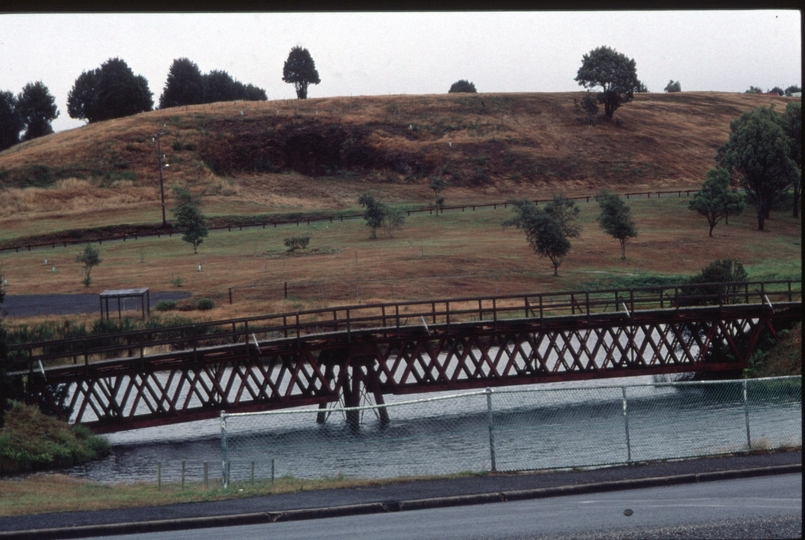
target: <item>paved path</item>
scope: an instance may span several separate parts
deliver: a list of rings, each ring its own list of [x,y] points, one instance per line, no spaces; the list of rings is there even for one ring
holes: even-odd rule
[[[0,307],[0,315],[4,317],[23,317],[45,315],[58,315],[92,313],[100,313],[100,307],[99,294],[47,294],[45,295],[6,295]],[[160,300],[180,300],[191,296],[191,292],[151,292],[150,297],[152,310]],[[140,311],[139,299],[121,300],[121,306],[133,310]],[[110,312],[118,307],[116,303],[110,302]]]
[[[665,462],[577,471],[551,471],[528,474],[493,474],[460,478],[415,481],[360,488],[333,489],[218,501],[212,501],[130,509],[61,513],[0,518],[0,540],[11,538],[73,538],[163,530],[170,530],[325,517],[498,502],[521,499],[627,489],[762,475],[801,472],[802,452],[798,451]]]

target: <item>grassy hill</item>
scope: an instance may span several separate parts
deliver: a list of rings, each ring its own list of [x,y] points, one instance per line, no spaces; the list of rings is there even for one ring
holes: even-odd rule
[[[223,103],[166,109],[90,125],[23,143],[0,153],[0,240],[61,230],[68,226],[95,227],[120,223],[157,223],[161,221],[155,133],[161,132],[161,148],[169,167],[163,173],[168,198],[171,184],[182,183],[205,196],[208,216],[353,208],[357,194],[371,187],[391,202],[426,202],[432,198],[428,178],[438,175],[449,182],[448,202],[503,200],[512,196],[543,197],[555,192],[590,193],[604,187],[619,190],[698,186],[713,163],[716,149],[727,140],[730,121],[749,109],[774,103],[781,111],[790,98],[738,94],[695,92],[636,95],[635,100],[617,110],[613,123],[590,118],[575,105],[582,93],[537,94],[460,94],[343,98]]]

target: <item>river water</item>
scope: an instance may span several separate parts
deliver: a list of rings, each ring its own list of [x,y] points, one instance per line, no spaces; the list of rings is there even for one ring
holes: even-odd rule
[[[744,403],[742,383],[672,386],[654,385],[650,376],[494,389],[490,397],[479,391],[465,392],[459,397],[435,394],[413,396],[386,396],[390,423],[384,424],[372,410],[364,410],[359,428],[349,425],[341,411],[332,411],[324,424],[316,423],[316,409],[297,410],[258,415],[233,415],[226,418],[226,453],[222,454],[221,419],[217,419],[109,434],[114,452],[105,459],[68,470],[66,474],[104,482],[156,482],[159,468],[163,481],[180,481],[183,465],[187,481],[200,481],[207,461],[210,479],[221,480],[223,455],[231,461],[230,476],[233,481],[286,475],[302,478],[345,476],[379,478],[491,470],[493,458],[498,471],[603,465],[636,461],[724,453],[747,449],[747,418],[753,448],[801,445],[801,378],[790,384],[749,382],[748,402]],[[626,385],[627,415],[623,411],[624,389]]]

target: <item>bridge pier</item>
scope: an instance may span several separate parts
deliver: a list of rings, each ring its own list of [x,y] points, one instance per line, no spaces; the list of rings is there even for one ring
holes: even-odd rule
[[[357,408],[361,406],[361,398],[362,392],[371,393],[376,405],[384,405],[385,402],[376,368],[376,344],[363,342],[340,348],[324,350],[319,357],[319,363],[325,366],[325,378],[329,383],[335,380],[335,366],[339,367],[339,376],[343,378],[340,387],[345,408]],[[352,427],[357,428],[360,422],[360,411],[346,411],[346,423]],[[316,419],[317,423],[322,424],[326,422],[327,414],[327,403],[320,403]],[[387,408],[381,408],[378,412],[381,424],[385,426],[390,422]]]

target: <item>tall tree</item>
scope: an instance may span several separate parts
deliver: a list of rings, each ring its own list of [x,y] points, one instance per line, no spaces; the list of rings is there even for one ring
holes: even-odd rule
[[[83,265],[85,276],[82,282],[88,288],[91,284],[91,272],[92,268],[99,265],[102,261],[98,250],[88,243],[83,251],[77,255],[75,261]]]
[[[92,70],[83,72],[76,80],[73,87],[68,94],[67,102],[68,114],[71,118],[85,120],[91,123],[99,120],[101,116],[97,106],[97,91],[99,83],[101,70],[99,68]]]
[[[40,81],[26,84],[17,99],[18,108],[26,128],[23,139],[28,141],[54,132],[50,122],[59,116],[59,112],[55,103],[55,98],[50,94],[49,89]]]
[[[377,237],[376,233],[377,229],[382,227],[388,213],[388,207],[381,201],[374,196],[370,190],[361,194],[358,199],[358,203],[365,208],[363,217],[366,222],[366,226],[370,229],[370,238],[374,239]]]
[[[761,107],[743,114],[729,124],[731,132],[727,143],[719,148],[716,158],[717,162],[739,180],[740,185],[745,189],[748,200],[754,205],[757,214],[758,230],[763,230],[773,202],[797,180],[799,171],[791,155],[791,142],[784,130],[784,119],[770,107]]]
[[[449,93],[477,93],[476,87],[472,82],[462,79],[452,84],[448,92]]]
[[[635,61],[616,51],[606,46],[602,46],[595,49],[583,56],[582,65],[579,69],[575,78],[579,85],[589,89],[601,87],[602,91],[597,96],[598,103],[604,103],[606,116],[611,119],[616,109],[633,99],[635,90],[641,85],[637,77]]]
[[[17,99],[11,91],[0,92],[0,151],[19,143],[20,132],[24,129],[25,125],[17,107]]]
[[[204,76],[204,103],[213,103],[227,101],[233,101],[239,98],[235,80],[225,71],[219,70],[213,70]]]
[[[627,240],[635,237],[639,234],[630,215],[630,209],[618,195],[602,190],[597,196],[598,202],[601,212],[597,218],[600,226],[605,232],[620,241],[621,249],[621,259],[625,261],[625,249]]]
[[[149,90],[147,81],[143,76],[134,74],[125,61],[119,58],[111,58],[102,64],[100,68],[80,75],[68,95],[68,112],[72,118],[82,119],[92,122],[127,116],[151,110],[153,106],[152,92]]]
[[[784,117],[785,122],[784,129],[790,140],[789,155],[796,165],[797,169],[797,173],[793,178],[794,197],[793,212],[793,217],[798,218],[801,201],[801,183],[802,125],[802,109],[801,102],[792,102],[787,105]]]
[[[580,210],[574,200],[564,197],[561,193],[558,195],[554,195],[553,200],[548,203],[545,208],[545,212],[558,223],[565,237],[572,238],[576,238],[580,236],[581,228],[577,225],[577,221]]]
[[[242,99],[248,101],[267,101],[267,95],[265,90],[255,86],[251,84],[249,84],[242,88]]]
[[[561,198],[559,204],[549,203],[551,211],[541,209],[532,201],[523,199],[510,201],[516,216],[502,222],[503,227],[515,226],[524,232],[527,242],[538,256],[548,258],[552,263],[554,270],[554,276],[558,275],[558,268],[571,248],[566,231],[578,237],[578,229],[572,225],[572,212],[567,212],[569,207],[561,203]],[[564,225],[558,219],[567,218]]]
[[[709,236],[713,236],[712,232],[718,222],[730,215],[739,215],[745,207],[744,198],[741,194],[730,189],[731,176],[727,170],[719,168],[709,170],[700,190],[694,194],[688,205],[689,209],[697,212],[706,218],[710,227]]]
[[[670,80],[668,84],[666,86],[664,90],[666,92],[672,93],[677,92],[681,92],[681,82],[677,81]]]
[[[308,86],[311,84],[320,84],[319,74],[316,69],[315,64],[308,50],[297,46],[292,48],[286,61],[283,68],[283,81],[294,85],[298,99],[306,99],[308,94]]]
[[[200,210],[201,200],[198,196],[194,196],[188,189],[178,186],[173,186],[173,191],[176,202],[176,206],[172,209],[176,222],[176,227],[183,233],[182,240],[192,244],[194,249],[194,253],[197,253],[198,246],[202,243],[204,238],[208,236],[208,232],[206,219]]]
[[[159,108],[161,109],[178,106],[199,104],[204,102],[204,78],[197,64],[186,58],[180,58],[174,60],[170,68],[165,87],[159,101]]]

